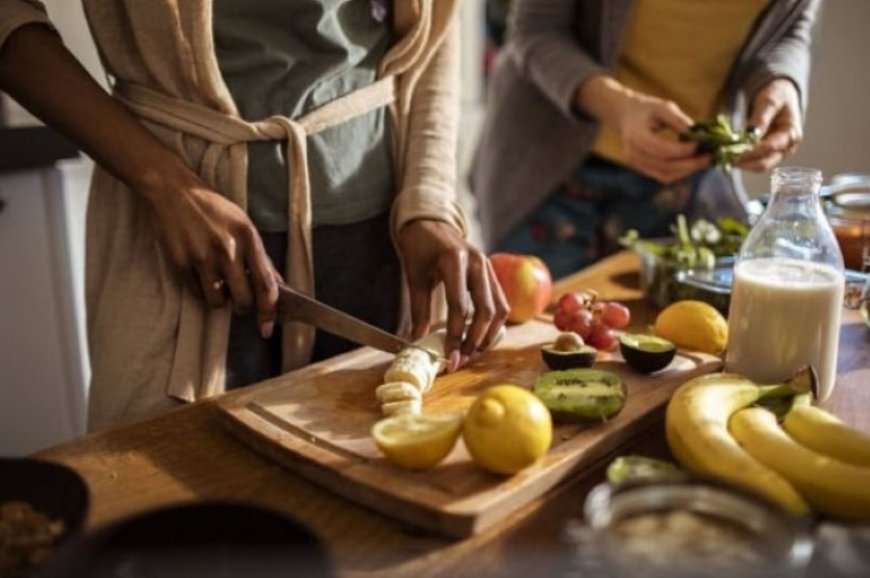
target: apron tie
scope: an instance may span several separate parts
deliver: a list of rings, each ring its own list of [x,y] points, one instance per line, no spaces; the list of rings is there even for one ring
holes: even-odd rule
[[[311,228],[311,196],[307,157],[307,137],[393,103],[395,99],[395,83],[393,75],[324,104],[295,120],[279,114],[260,121],[251,122],[132,83],[117,82],[113,89],[116,97],[140,118],[206,141],[208,145],[200,162],[199,175],[213,187],[219,162],[234,146],[256,141],[287,141],[286,165],[288,172],[288,239],[286,271],[286,282],[292,288],[311,296],[315,294]],[[310,363],[315,329],[309,325],[288,322],[283,324],[283,346],[282,367],[285,372]],[[246,179],[240,184],[245,191],[235,202],[246,205]],[[236,191],[221,191],[228,196]]]

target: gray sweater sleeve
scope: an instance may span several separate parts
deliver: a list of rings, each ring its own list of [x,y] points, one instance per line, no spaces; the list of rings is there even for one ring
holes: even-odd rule
[[[762,49],[750,64],[749,69],[741,88],[749,103],[757,91],[776,78],[786,78],[792,81],[798,89],[802,111],[806,111],[808,99],[809,78],[811,67],[811,47],[814,30],[822,4],[821,0],[805,0],[799,8],[799,12],[779,41],[768,48]]]
[[[509,57],[513,58],[522,75],[536,86],[569,118],[575,118],[573,104],[575,91],[583,81],[593,75],[606,72],[605,68],[588,54],[577,41],[573,26],[576,21],[577,0],[516,0],[511,22],[511,37],[507,48]]]

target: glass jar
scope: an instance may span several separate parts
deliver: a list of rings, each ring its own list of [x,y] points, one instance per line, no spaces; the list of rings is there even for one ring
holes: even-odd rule
[[[835,237],[820,204],[819,193],[822,177],[817,169],[785,167],[775,169],[771,177],[772,197],[767,207],[743,243],[735,266],[729,317],[729,339],[725,363],[725,370],[742,374],[759,383],[778,383],[791,377],[799,367],[809,364],[814,366],[819,376],[819,398],[825,400],[834,388],[845,280],[843,258]]]
[[[842,251],[846,268],[861,271],[865,259],[870,257],[870,175],[851,175],[846,179],[839,175],[831,180],[829,195],[825,203],[827,216]]]

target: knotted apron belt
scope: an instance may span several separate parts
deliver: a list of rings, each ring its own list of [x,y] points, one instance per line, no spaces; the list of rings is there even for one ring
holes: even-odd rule
[[[253,141],[287,140],[287,159],[289,191],[287,282],[291,287],[310,295],[314,295],[314,278],[311,236],[311,210],[306,137],[388,105],[395,101],[395,83],[392,75],[325,104],[296,119],[278,115],[256,122],[249,122],[194,103],[181,100],[140,85],[118,82],[114,87],[115,96],[141,118],[208,142],[201,162],[200,175],[212,185],[215,181],[218,161],[229,147]],[[305,365],[310,361],[314,337],[314,328],[298,323],[289,323],[284,326],[284,371]]]

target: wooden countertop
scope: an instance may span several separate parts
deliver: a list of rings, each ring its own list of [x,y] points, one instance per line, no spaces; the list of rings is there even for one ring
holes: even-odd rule
[[[327,543],[339,576],[439,576],[554,576],[566,562],[567,548],[559,542],[560,532],[568,519],[579,516],[587,490],[602,479],[601,468],[581,479],[568,480],[544,498],[534,502],[489,531],[460,542],[430,536],[365,509],[284,470],[240,444],[219,426],[212,401],[181,408],[150,420],[100,432],[39,452],[36,457],[63,463],[78,471],[86,480],[91,490],[90,528],[154,507],[193,500],[216,499],[246,501],[285,511],[313,529]],[[825,406],[851,425],[870,433],[870,332],[856,311],[845,311],[841,337],[837,387]],[[594,288],[605,298],[621,300],[630,306],[636,319],[651,322],[656,312],[646,304],[638,288],[637,259],[632,253],[622,252],[556,284],[554,297],[569,289]],[[630,444],[625,452],[664,456],[667,452],[660,425]]]

